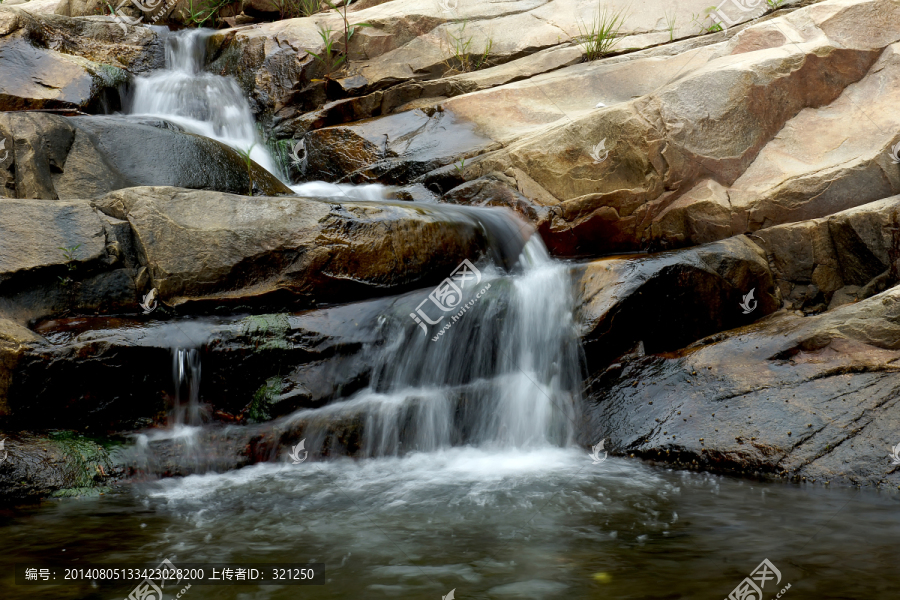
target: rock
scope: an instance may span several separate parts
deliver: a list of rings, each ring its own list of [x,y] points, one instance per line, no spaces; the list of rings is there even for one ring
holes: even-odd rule
[[[820,219],[772,227],[760,231],[752,237],[765,248],[774,269],[777,284],[784,294],[789,308],[806,310],[821,303],[828,306],[838,290],[847,287],[856,295],[852,299],[862,299],[883,291],[900,280],[900,196],[893,196]],[[840,297],[835,307],[853,300]],[[866,288],[871,282],[872,288]]]
[[[390,120],[382,119],[345,127],[331,127],[311,132],[305,139],[308,150],[309,177],[338,181],[347,180],[357,183],[376,181],[393,184],[404,183],[453,162],[456,156],[495,148],[496,144],[484,137],[473,127],[465,123],[459,123],[452,114],[441,111],[428,112],[416,110],[395,115]]]
[[[0,315],[22,323],[67,313],[84,314],[137,311],[141,296],[156,287],[159,301],[183,311],[222,309],[227,306],[283,309],[399,292],[437,283],[464,258],[475,260],[488,253],[502,263],[517,257],[524,242],[519,231],[505,231],[505,221],[476,210],[435,206],[426,209],[401,202],[376,204],[290,197],[245,197],[205,191],[158,187],[129,188],[111,193],[91,204],[85,201],[0,200]]]
[[[638,257],[625,257],[593,261],[573,267],[573,275],[578,283],[576,317],[582,326],[582,338],[590,373],[606,368],[611,361],[640,342],[646,353],[659,353],[677,350],[704,336],[746,325],[778,309],[780,304],[764,252],[745,236],[737,237],[686,250]],[[754,290],[753,310],[746,314],[741,305],[750,291]]]
[[[67,17],[73,17],[92,16],[100,14],[106,14],[109,12],[103,10],[107,5],[101,0],[62,0],[58,5],[55,13]],[[114,5],[118,5],[117,1]]]
[[[579,59],[583,51],[572,46],[573,36],[579,36],[579,24],[595,18],[596,6],[573,5],[563,0],[533,0],[513,6],[507,3],[460,5],[450,13],[431,0],[407,0],[400,5],[380,2],[354,3],[347,14],[351,23],[366,22],[374,26],[358,30],[350,43],[350,74],[337,74],[339,80],[353,79],[352,85],[335,85],[337,93],[361,96],[407,83],[413,85],[401,93],[408,98],[398,103],[392,91],[386,104],[392,108],[416,98],[445,95],[437,92],[414,87],[449,74],[445,87],[473,91],[471,85],[480,89],[558,68]],[[288,103],[290,96],[324,73],[324,66],[307,53],[322,55],[323,45],[317,28],[330,28],[341,48],[342,19],[331,10],[306,18],[281,21],[249,29],[222,31],[210,40],[214,60],[212,68],[236,76],[247,93],[256,100],[255,111],[265,121]],[[622,31],[635,34],[622,37],[618,48],[646,48],[670,39],[664,19],[665,3],[655,2],[639,11],[629,11]],[[487,62],[501,67],[454,78],[453,36],[467,42],[471,38],[470,47],[480,54],[490,44]],[[706,9],[701,0],[690,0],[683,5],[685,11]],[[697,31],[679,27],[676,39],[694,35]],[[615,0],[611,9],[627,9],[626,2]],[[510,68],[505,64],[533,54]],[[749,14],[740,16],[741,22],[751,18]]]
[[[12,175],[2,192],[12,197],[43,199],[91,199],[117,189],[154,183],[183,187],[245,193],[251,188],[246,163],[233,149],[219,142],[172,128],[155,127],[121,117],[85,117],[69,118],[39,113],[9,113],[0,116],[0,135],[11,143],[6,146],[11,156],[3,164]],[[250,168],[255,193],[273,194],[291,193],[290,189],[253,162]]]
[[[129,80],[130,74],[161,66],[163,59],[155,32],[144,27],[125,32],[115,24],[88,20],[75,20],[56,15],[31,13],[24,9],[0,9],[0,110],[65,109],[89,112],[110,112],[121,109],[120,88]]]
[[[84,201],[49,201],[0,199],[0,314],[21,323],[49,315],[68,311],[85,312],[127,310],[136,306],[137,294],[128,262],[123,256],[130,247],[130,232],[118,228]]]
[[[60,6],[66,0],[29,0],[19,3],[11,3],[7,0],[4,4],[16,5],[20,9],[33,15],[42,14],[51,14],[56,13]]]
[[[835,291],[829,303],[828,310],[830,310],[859,300],[859,286],[851,286],[845,286]]]
[[[700,469],[821,480],[862,485],[899,484],[900,476],[888,457],[900,426],[898,360],[900,356],[900,287],[875,296],[810,318],[780,312],[751,326],[699,341],[678,353],[645,357],[594,377],[588,412],[590,439],[610,438],[612,451],[686,466],[696,459]]]
[[[105,215],[130,222],[141,265],[148,267],[152,287],[158,288],[160,301],[182,308],[241,304],[304,306],[404,291],[438,283],[464,259],[474,260],[488,252],[516,258],[523,242],[520,232],[504,230],[506,223],[471,209],[411,206],[402,202],[372,204],[290,197],[243,197],[214,192],[153,187],[115,191],[94,203]],[[511,248],[498,248],[510,242]]]
[[[536,224],[554,255],[581,256],[612,252],[669,248],[704,243],[785,223],[817,218],[900,192],[900,176],[891,166],[889,148],[899,140],[889,125],[847,144],[846,124],[868,119],[855,108],[866,103],[892,115],[896,56],[893,44],[900,40],[900,8],[887,0],[852,3],[829,0],[750,25],[741,31],[672,44],[589,63],[565,66],[548,52],[542,57],[553,70],[542,74],[537,54],[521,59],[521,81],[512,81],[511,62],[480,72],[440,79],[423,63],[418,75],[371,76],[377,60],[435,42],[421,35],[410,45],[393,48],[361,65],[351,89],[343,85],[341,94],[359,93],[358,76],[368,79],[370,94],[342,99],[303,115],[275,110],[281,131],[319,147],[316,163],[324,177],[332,180],[401,182],[430,180],[429,167],[440,171],[466,157],[468,180],[494,173],[513,173],[517,189],[532,202],[551,208]],[[430,160],[418,161],[403,153],[403,148],[429,148]],[[837,284],[832,274],[822,269],[820,291]],[[466,93],[480,76],[487,87]],[[410,62],[384,68],[407,69]],[[364,33],[374,40],[378,28]],[[353,122],[369,114],[378,118]],[[561,60],[564,47],[555,48]],[[434,61],[426,52],[421,60]]]
[[[35,502],[51,496],[69,496],[94,495],[110,490],[106,484],[116,472],[106,450],[92,441],[64,432],[59,432],[48,437],[27,432],[0,433],[5,448],[0,454],[7,454],[6,459],[0,462],[0,506],[7,506],[29,502]]]
[[[42,343],[42,339],[28,329],[8,319],[0,318],[0,417],[6,417],[11,412],[6,401],[10,384],[12,380],[12,374],[16,371],[20,357],[31,344]]]
[[[98,435],[166,423],[167,415],[171,416],[176,392],[171,376],[174,348],[196,348],[203,373],[200,401],[206,406],[207,419],[214,421],[224,414],[241,421],[262,421],[288,414],[299,408],[316,407],[367,384],[372,365],[361,350],[385,342],[379,332],[379,317],[398,315],[408,321],[409,300],[379,299],[361,303],[301,313],[258,314],[247,317],[231,316],[180,321],[167,318],[161,306],[149,317],[89,317],[53,319],[40,322],[36,327],[41,336],[21,327],[20,341],[7,369],[7,392],[1,397],[8,408],[1,421],[6,428],[73,429]],[[247,377],[233,377],[236,371],[246,372]],[[273,392],[259,393],[267,384]]]

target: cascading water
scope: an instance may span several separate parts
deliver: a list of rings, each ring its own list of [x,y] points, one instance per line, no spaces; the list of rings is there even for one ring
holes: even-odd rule
[[[250,157],[269,172],[279,176],[280,170],[259,135],[248,102],[234,79],[203,71],[206,38],[211,34],[207,31],[195,29],[174,33],[160,30],[164,39],[166,68],[146,76],[136,78],[128,112],[136,116],[160,118],[174,123],[189,132],[209,137],[241,151],[250,150]]]
[[[565,445],[572,441],[581,380],[579,344],[572,317],[573,304],[566,266],[551,260],[539,237],[509,211],[485,208],[441,207],[432,210],[455,211],[459,219],[475,219],[492,235],[494,246],[507,246],[481,264],[486,292],[459,318],[449,313],[426,332],[410,316],[412,305],[399,315],[385,316],[381,325],[384,343],[368,349],[366,359],[374,366],[369,388],[321,408],[299,411],[283,421],[288,425],[301,423],[311,455],[351,453],[372,457],[435,450],[461,444],[498,448],[538,447],[550,444]],[[277,166],[260,139],[248,104],[235,80],[203,71],[207,32],[185,31],[165,34],[166,69],[137,79],[129,112],[171,121],[189,131],[215,139],[242,151],[254,146],[251,156],[262,166],[277,175]],[[194,425],[201,423],[199,400],[199,356],[196,350],[176,350],[172,358],[176,391],[175,424]],[[383,186],[354,186],[314,182],[293,187],[296,192],[306,195],[371,200],[383,199]],[[358,448],[350,448],[343,442],[351,427],[362,440]]]
[[[172,350],[173,362],[173,380],[175,388],[173,415],[173,423],[175,427],[186,425],[201,425],[203,418],[203,409],[199,400],[199,391],[201,376],[200,354],[197,349],[176,348]]]
[[[510,276],[483,266],[482,280],[464,294],[458,307],[469,306],[462,315],[455,309],[426,332],[406,314],[383,319],[383,344],[371,348],[367,360],[375,366],[369,387],[350,398],[316,409],[299,411],[288,419],[288,425],[302,428],[310,455],[354,453],[372,457],[435,450],[463,444],[500,449],[566,445],[573,441],[581,378],[580,351],[572,315],[570,284],[565,266],[551,260],[537,235],[526,242],[518,263],[517,274]],[[363,439],[356,453],[342,441],[355,435]]]
[[[796,574],[801,597],[875,597],[899,586],[893,562],[900,519],[892,497],[831,488],[808,495],[794,486],[654,468],[633,459],[594,460],[571,444],[582,382],[567,266],[551,261],[536,235],[525,242],[494,244],[506,248],[476,263],[481,278],[449,312],[436,307],[425,290],[392,299],[371,323],[381,341],[362,351],[372,370],[368,388],[319,409],[303,410],[277,421],[238,427],[205,426],[199,402],[200,364],[195,342],[211,335],[211,325],[188,319],[144,331],[147,346],[171,349],[176,403],[171,427],[136,436],[136,444],[118,449],[133,454],[132,473],[183,475],[139,484],[75,502],[48,502],[5,519],[0,530],[12,551],[4,567],[3,598],[32,600],[35,588],[11,584],[14,566],[54,565],[70,554],[79,572],[96,565],[159,563],[165,556],[180,569],[190,564],[321,563],[315,579],[324,586],[304,588],[303,598],[436,598],[457,595],[461,598],[577,598],[696,597],[699,589],[729,591],[764,557],[783,568],[788,589]],[[258,140],[249,110],[234,81],[201,72],[204,33],[189,30],[167,38],[168,70],[140,79],[132,111],[171,121],[242,150]],[[198,585],[186,592],[198,600],[249,597],[259,600],[296,599],[296,587],[238,582],[236,588]],[[518,232],[520,224],[501,210],[429,205],[421,208],[479,221],[490,238],[503,228]],[[294,191],[316,196],[380,200],[380,189],[313,183]],[[114,595],[103,574],[89,586],[55,592],[62,597],[125,597],[135,581]],[[297,443],[304,435],[312,459],[295,465],[284,456],[284,443]],[[274,172],[274,163],[258,142],[253,159]],[[268,463],[254,465],[253,446],[274,450]],[[434,325],[412,319],[423,301]],[[1,469],[19,469],[20,455],[10,453]],[[80,463],[89,470],[93,459],[82,454]],[[33,581],[48,595],[47,581]],[[373,457],[356,461],[340,454]],[[29,479],[28,467],[14,473]],[[355,304],[336,311],[363,310]]]

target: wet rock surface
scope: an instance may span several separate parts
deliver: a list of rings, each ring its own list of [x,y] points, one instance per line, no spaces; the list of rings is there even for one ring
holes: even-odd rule
[[[577,314],[583,328],[582,337],[590,372],[603,368],[614,358],[638,346],[640,351],[652,354],[677,350],[706,335],[739,327],[777,310],[781,305],[764,253],[745,236],[738,237],[686,250],[639,257],[622,257],[591,262],[572,269],[579,288],[577,297],[580,303]],[[752,293],[749,305],[755,310],[747,314],[741,306],[744,298]]]
[[[163,54],[156,35],[151,29],[137,28],[124,32],[117,24],[92,20],[77,20],[57,15],[33,13],[23,9],[2,6],[0,10],[0,110],[53,109],[67,109],[95,113],[110,112],[122,108],[122,91],[132,75],[162,66]]]
[[[592,391],[588,412],[589,428],[597,438],[606,438],[613,452],[678,464],[682,467],[786,478],[822,483],[898,486],[900,473],[889,455],[897,440],[900,393],[900,292],[895,289],[811,318],[780,312],[752,325],[707,338],[675,353],[624,360],[597,374],[590,384]]]
[[[467,256],[474,259],[500,250],[494,244],[517,241],[492,225],[490,217],[457,212],[450,207],[419,207],[400,202],[337,202],[332,199],[255,197],[249,198],[218,193],[160,188],[134,188],[109,194],[94,204],[105,215],[130,222],[137,249],[148,271],[151,287],[158,288],[161,300],[174,307],[190,303],[205,306],[270,303],[281,306],[292,301],[301,306],[395,293],[438,282]],[[501,252],[504,256],[516,256],[514,249]]]
[[[377,334],[378,317],[393,306],[395,300],[379,300],[298,314],[285,313],[194,319],[135,317],[111,318],[69,318],[44,321],[36,327],[36,333],[6,325],[4,355],[13,367],[14,375],[6,382],[6,428],[46,427],[90,432],[99,435],[170,423],[178,391],[172,377],[176,348],[196,348],[204,372],[200,401],[206,406],[206,420],[253,422],[272,419],[302,407],[319,406],[366,383],[371,367],[360,354],[365,347],[384,342]],[[234,378],[236,371],[247,373],[245,377]],[[277,391],[267,391],[278,379]]]
[[[67,433],[44,435],[27,432],[8,432],[1,435],[0,464],[0,505],[16,504],[35,501],[52,496],[58,497],[86,495],[94,495],[110,490],[108,486],[117,472],[106,449],[92,440]]]
[[[6,139],[9,153],[0,176],[7,178],[2,193],[11,198],[79,200],[96,198],[114,190],[150,184],[238,193],[273,195],[292,192],[281,181],[255,163],[248,166],[236,151],[220,142],[182,131],[161,121],[157,126],[124,117],[101,116],[68,117],[39,113],[0,113],[0,136]]]

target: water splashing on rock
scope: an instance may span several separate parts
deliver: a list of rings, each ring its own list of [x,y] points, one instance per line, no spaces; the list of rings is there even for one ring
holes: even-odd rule
[[[210,33],[202,30],[189,30],[175,33],[162,32],[165,45],[165,69],[137,78],[128,111],[131,115],[163,119],[179,126],[189,132],[212,138],[238,150],[245,151],[251,148],[250,157],[261,166],[275,175],[280,175],[280,169],[261,139],[247,100],[234,79],[203,71],[206,40]]]

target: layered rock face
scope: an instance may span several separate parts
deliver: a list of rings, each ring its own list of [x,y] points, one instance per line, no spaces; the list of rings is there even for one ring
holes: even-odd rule
[[[75,20],[51,14],[33,13],[25,8],[16,6],[7,8],[5,4],[0,9],[0,110],[58,109],[91,112],[107,112],[121,108],[121,89],[132,75],[163,66],[163,55],[155,32],[145,28],[137,28],[124,31],[115,23],[92,20]]]
[[[900,197],[895,196],[820,219],[769,228],[753,236],[742,236],[653,259],[632,259],[650,278],[647,284],[635,288],[632,277],[621,275],[620,260],[595,262],[581,277],[584,288],[583,322],[590,328],[586,340],[598,339],[601,359],[588,382],[587,426],[585,430],[610,441],[614,451],[704,469],[811,480],[898,485],[900,478],[888,457],[896,436],[900,387],[900,287]],[[701,293],[703,300],[683,301],[674,313],[667,309],[673,297],[655,290],[651,298],[638,297],[667,273],[643,265],[661,263],[738,242],[756,252],[717,251],[715,256],[734,270],[720,280],[702,263],[705,285],[682,290],[689,299]],[[731,282],[756,287],[758,301],[743,305],[728,297]],[[623,353],[611,362],[603,352],[610,343],[624,345],[637,337],[643,341],[637,351]],[[708,322],[686,328],[696,336],[714,330],[722,332],[696,341],[679,336],[685,320],[708,318]],[[771,312],[776,303],[766,293],[784,301],[784,309]],[[634,333],[635,337],[617,335],[616,328]],[[599,353],[587,346],[589,358]],[[641,309],[627,312],[628,303]],[[717,325],[726,317],[730,324]]]
[[[259,81],[242,80],[262,118],[271,118],[279,134],[305,138],[311,176],[359,182],[421,180],[440,196],[459,183],[482,177],[503,183],[533,204],[524,214],[533,219],[555,254],[576,255],[699,244],[784,223],[816,218],[897,193],[900,187],[889,149],[900,140],[887,107],[894,103],[899,8],[890,0],[866,2],[824,2],[723,33],[579,65],[580,47],[567,44],[531,46],[541,51],[520,57],[525,50],[491,51],[499,65],[466,75],[388,58],[391,54],[441,37],[435,29],[375,58],[372,38],[406,41],[378,19],[394,2],[354,13],[354,18],[374,20],[376,28],[362,30],[354,77],[312,83],[320,63],[299,48],[318,54],[323,50],[315,35],[316,18],[287,21],[214,37],[215,67],[256,74]],[[412,72],[374,75],[379,59]],[[621,41],[620,48],[649,41],[639,36]],[[517,43],[524,46],[540,29],[530,29]],[[458,174],[449,166],[465,160]],[[852,126],[854,143],[844,143]],[[627,22],[640,29],[638,18]]]

